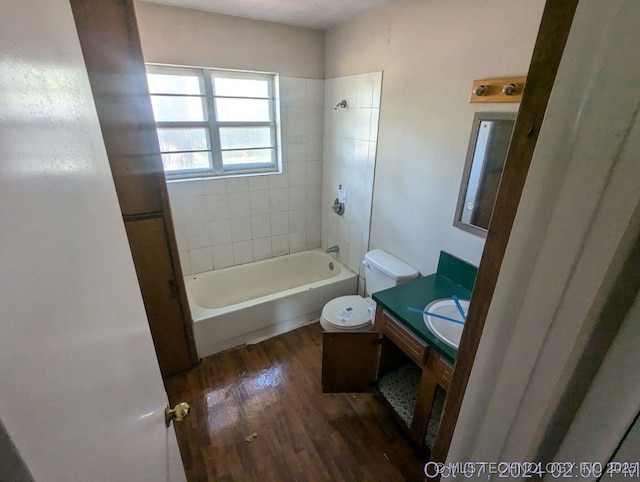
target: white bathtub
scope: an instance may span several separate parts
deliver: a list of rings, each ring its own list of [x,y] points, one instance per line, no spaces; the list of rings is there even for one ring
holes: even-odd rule
[[[233,267],[185,276],[186,288],[194,326],[194,334],[199,357],[205,357],[244,344],[257,342],[286,332],[318,320],[323,305],[334,297],[357,293],[357,275],[322,250],[312,250]]]

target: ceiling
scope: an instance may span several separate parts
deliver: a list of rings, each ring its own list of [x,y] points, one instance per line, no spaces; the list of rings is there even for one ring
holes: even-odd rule
[[[144,0],[155,3],[207,11],[223,14],[298,26],[325,30],[339,23],[370,11],[379,6],[390,3],[395,0]]]

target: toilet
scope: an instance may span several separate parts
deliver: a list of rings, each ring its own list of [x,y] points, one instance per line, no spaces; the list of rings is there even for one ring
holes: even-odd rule
[[[365,283],[367,298],[357,295],[349,295],[336,298],[324,305],[320,319],[321,326],[326,331],[368,330],[372,328],[375,310],[375,303],[369,296],[374,293],[403,283],[418,278],[419,272],[404,262],[381,249],[375,249],[365,254],[363,264],[365,268]]]

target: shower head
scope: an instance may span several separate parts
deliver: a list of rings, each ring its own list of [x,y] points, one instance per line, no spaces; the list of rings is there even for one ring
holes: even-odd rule
[[[345,100],[343,100],[337,104],[334,109],[335,110],[337,110],[338,107],[345,108],[347,107],[347,101]]]

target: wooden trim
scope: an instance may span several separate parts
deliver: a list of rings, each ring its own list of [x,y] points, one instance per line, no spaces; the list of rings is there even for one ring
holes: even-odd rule
[[[437,387],[437,382],[432,367],[426,365],[422,367],[422,373],[419,385],[414,414],[411,426],[409,429],[410,437],[418,447],[422,447],[424,439],[428,429],[428,423],[430,418]],[[428,365],[433,365],[430,361],[439,358],[438,354],[431,349],[427,361]]]
[[[141,213],[139,214],[123,215],[123,220],[125,223],[129,222],[133,222],[151,219],[163,218],[164,214],[162,211],[154,211],[156,212]]]
[[[177,245],[164,172],[160,155],[156,130],[146,78],[146,73],[137,24],[133,0],[104,1],[71,0],[71,6],[87,70],[123,218],[126,223],[162,218],[164,227],[164,240],[169,248],[169,262],[173,270],[171,284],[176,287],[181,319],[176,321],[184,333],[184,339],[175,343],[185,343],[185,366],[187,359],[193,367],[198,363],[198,359],[183,275],[180,266]]]
[[[183,273],[181,268],[175,230],[169,200],[166,182],[161,184],[159,188],[163,204],[165,206],[164,217],[167,243],[169,248],[170,260],[174,270],[175,276],[175,283],[182,313],[182,323],[188,348],[190,361],[195,368],[199,363],[199,357],[197,351],[194,334],[192,316],[190,310]]]
[[[193,366],[197,366],[200,362],[196,346],[192,317],[189,305],[184,278],[181,266],[174,222],[171,207],[167,184],[167,177],[162,167],[162,181],[159,185],[159,190],[163,209],[167,240],[171,261],[176,278],[176,285],[178,297],[182,313],[182,320],[185,337],[187,341],[190,360]],[[162,164],[161,156],[158,153],[158,160]],[[135,10],[132,4],[133,15],[135,19]]]
[[[436,364],[434,368],[433,368],[436,379],[439,385],[447,391],[449,390],[450,385],[453,373],[453,368],[443,357],[439,357]]]
[[[390,314],[384,312],[386,319],[383,331],[384,336],[388,337],[390,340],[422,368],[425,362],[427,353],[427,344],[412,333],[399,322],[394,319]]]
[[[158,181],[158,191],[160,195],[164,217],[165,235],[169,249],[170,261],[174,271],[175,281],[182,318],[182,323],[192,368],[200,364],[196,346],[191,313],[189,306],[183,274],[180,263],[177,242],[165,174],[158,146],[156,153],[156,161],[159,168]],[[139,68],[146,74],[146,70],[138,28],[138,24],[133,1],[129,0],[125,3],[135,31],[131,34],[140,54],[138,58]],[[145,81],[144,88],[150,104],[150,95]],[[150,119],[153,123],[155,128],[155,121]]]
[[[474,80],[473,83],[469,101],[471,103],[517,103],[521,101],[522,95],[527,77],[521,76],[519,77],[510,77],[486,79]],[[514,84],[515,88],[515,92],[511,95],[503,94],[503,87],[509,84]],[[483,95],[476,94],[476,89],[481,86],[484,86],[485,91]]]
[[[449,392],[446,401],[438,437],[431,455],[433,461],[444,462],[448,452],[477,350],[493,295],[501,266],[541,126],[577,5],[578,0],[547,0],[543,13],[539,30],[516,123],[484,249],[467,317],[467,327],[463,332]]]

